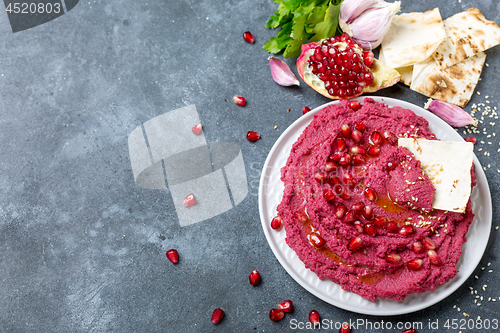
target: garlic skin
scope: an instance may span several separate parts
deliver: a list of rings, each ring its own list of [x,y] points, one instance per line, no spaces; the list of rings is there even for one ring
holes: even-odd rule
[[[300,86],[300,82],[293,73],[287,64],[282,60],[272,57],[268,57],[269,62],[272,76],[275,82],[282,86],[290,86],[295,85]]]
[[[341,5],[339,16],[339,23],[343,31],[342,25],[346,25],[359,16],[366,10],[379,2],[376,0],[344,0]]]
[[[352,37],[365,49],[370,50],[375,48],[380,45],[385,35],[389,29],[392,19],[396,13],[400,11],[400,0],[393,3],[388,3],[382,0],[376,0],[375,3],[366,9],[357,17],[349,17],[349,20],[342,16],[342,7],[347,2],[345,1],[342,3],[339,17],[339,24],[342,30],[347,33]],[[349,0],[346,5],[352,2],[356,0]],[[347,9],[343,12],[348,13]],[[351,12],[356,14],[356,11]]]
[[[431,111],[445,121],[450,125],[454,127],[462,127],[467,125],[476,124],[477,121],[467,112],[461,108],[457,106],[450,103],[438,100],[433,100],[426,104],[426,108]]]

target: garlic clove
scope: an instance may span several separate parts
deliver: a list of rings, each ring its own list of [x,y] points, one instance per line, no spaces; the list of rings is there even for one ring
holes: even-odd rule
[[[350,23],[360,15],[366,10],[379,2],[376,0],[344,0],[341,4],[339,16],[339,21],[346,23]]]
[[[450,125],[454,127],[462,127],[468,125],[475,124],[476,120],[467,112],[461,108],[457,106],[450,103],[438,100],[433,100],[426,105],[428,109],[445,121]]]
[[[279,59],[272,57],[268,57],[269,62],[272,76],[275,82],[283,86],[288,86],[295,85],[300,86],[300,83],[287,64],[283,61]]]

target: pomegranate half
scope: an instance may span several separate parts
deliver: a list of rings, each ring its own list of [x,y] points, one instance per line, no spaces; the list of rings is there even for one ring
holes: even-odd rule
[[[373,51],[363,51],[362,47],[346,33],[342,33],[341,35],[302,45],[301,54],[297,60],[297,71],[305,83],[324,96],[333,99],[343,99],[356,97],[366,92],[373,92],[394,85],[399,81],[401,76],[397,71],[374,59]]]

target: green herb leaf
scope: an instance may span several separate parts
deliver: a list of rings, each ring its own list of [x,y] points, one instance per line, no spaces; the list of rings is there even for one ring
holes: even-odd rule
[[[313,29],[315,36],[311,37],[310,41],[318,41],[325,38],[328,38],[335,35],[338,27],[340,7],[340,3],[338,5],[331,3],[326,10],[324,20],[316,24]]]

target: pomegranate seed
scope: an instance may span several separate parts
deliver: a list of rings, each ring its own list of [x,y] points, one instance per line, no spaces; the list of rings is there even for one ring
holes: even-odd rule
[[[282,227],[282,220],[280,216],[275,216],[272,220],[270,224],[271,228],[275,230],[280,230]]]
[[[343,138],[337,138],[334,143],[335,152],[343,152],[345,150],[346,146],[346,140]]]
[[[396,135],[389,131],[384,131],[383,134],[383,136],[386,142],[391,145],[394,145],[398,143],[398,138]]]
[[[311,233],[309,237],[309,239],[312,245],[313,245],[317,248],[321,248],[325,246],[326,244],[326,242],[324,238],[318,234],[316,233]]]
[[[413,259],[408,262],[407,264],[407,268],[411,270],[417,270],[421,267],[423,262],[422,260],[417,258],[418,259]]]
[[[304,212],[298,211],[294,213],[294,217],[298,222],[302,223],[302,224],[307,222],[308,221],[308,217]]]
[[[351,333],[351,330],[349,324],[350,323],[344,322],[339,330],[339,333]]]
[[[289,313],[293,311],[293,302],[290,300],[286,300],[279,302],[277,305],[278,309],[279,309],[287,313]]]
[[[391,171],[395,169],[396,169],[398,164],[395,162],[390,161],[388,162],[387,163],[385,169],[387,171]]]
[[[341,127],[341,132],[344,137],[348,138],[351,134],[351,130],[348,124],[343,124]]]
[[[188,195],[183,199],[183,205],[186,207],[192,206],[192,205],[196,204],[197,200],[195,196],[192,193]]]
[[[309,112],[310,111],[312,110],[307,106],[304,106],[302,110],[303,115]]]
[[[253,286],[255,286],[259,284],[261,280],[261,276],[259,272],[258,271],[254,269],[250,274],[249,277],[249,283]]]
[[[238,105],[244,107],[246,103],[246,99],[243,97],[238,95],[234,95],[233,98],[233,102]]]
[[[321,184],[323,184],[327,178],[326,174],[322,173],[316,173],[314,177],[317,182]]]
[[[365,230],[367,234],[373,237],[376,236],[377,232],[375,226],[369,223],[368,222],[365,226]]]
[[[370,156],[375,157],[379,156],[381,151],[380,147],[371,145],[368,147],[367,154]]]
[[[373,208],[371,206],[367,205],[364,206],[362,213],[363,217],[364,217],[369,220],[373,218]]]
[[[350,155],[346,153],[347,154],[345,154],[341,156],[339,161],[338,162],[340,165],[345,167],[350,165],[351,163],[351,159]]]
[[[281,320],[284,316],[284,311],[280,309],[276,309],[274,308],[270,310],[269,314],[269,318],[273,321],[277,321]]]
[[[354,165],[361,165],[365,163],[366,162],[366,158],[363,155],[357,154],[352,157],[352,161]]]
[[[340,184],[340,181],[338,177],[336,177],[333,173],[329,176],[328,180],[328,184],[329,183],[334,186]]]
[[[347,246],[348,249],[353,252],[357,251],[361,246],[362,245],[362,241],[360,237],[353,237],[349,242]]]
[[[336,216],[340,219],[343,218],[347,211],[347,208],[344,204],[340,203],[335,208],[334,212]]]
[[[353,211],[349,211],[344,215],[343,222],[346,223],[351,223],[355,221],[356,219],[356,215]]]
[[[362,106],[360,102],[358,101],[351,101],[350,104],[350,108],[354,110],[355,111],[359,110],[361,107]]]
[[[211,318],[211,322],[216,325],[217,324],[223,319],[225,313],[222,309],[218,308],[215,308],[213,312]]]
[[[385,226],[387,222],[385,218],[381,216],[377,216],[373,221],[374,225],[380,228],[384,227]]]
[[[434,241],[433,241],[428,237],[424,237],[426,238],[422,239],[422,244],[425,249],[430,250],[434,250],[436,249],[436,245],[435,245]]]
[[[256,141],[260,139],[260,134],[257,132],[252,131],[248,131],[247,136],[246,135],[247,139],[247,140],[252,142]]]
[[[353,175],[348,173],[345,173],[343,177],[343,181],[346,186],[350,188],[353,188],[357,183],[357,182]]]
[[[412,250],[416,253],[422,253],[424,249],[422,243],[421,243],[417,241],[412,244]]]
[[[328,172],[335,171],[337,170],[337,166],[332,162],[328,162],[325,166],[325,171]]]
[[[404,225],[399,231],[399,232],[401,235],[406,237],[407,236],[413,235],[415,232],[415,230],[413,226],[411,225]]]
[[[362,221],[355,221],[354,224],[354,226],[357,232],[361,234],[364,232],[364,228],[361,222]]]
[[[335,197],[335,193],[331,190],[324,190],[323,195],[325,199],[325,200],[330,201],[332,201]]]
[[[166,252],[166,256],[171,263],[174,264],[178,263],[179,257],[178,251],[174,249],[171,249]]]
[[[366,129],[366,123],[363,121],[362,121],[356,125],[356,129],[360,130],[358,131],[364,132]]]
[[[348,192],[347,188],[343,187],[341,194],[340,192],[340,197],[343,199],[347,200],[351,198],[349,191]]]
[[[401,256],[396,253],[391,253],[387,255],[386,254],[385,260],[389,263],[393,264],[397,264],[401,259]]]
[[[469,137],[465,137],[464,139],[466,142],[470,142],[474,144],[475,145],[477,141],[475,137],[471,136],[467,136]]]
[[[355,154],[364,155],[366,152],[365,148],[361,147],[357,145],[353,146],[352,146],[350,151],[351,151],[352,154],[357,155]]]
[[[337,152],[335,153],[329,157],[329,159],[335,162],[339,162],[342,156],[343,155],[339,152]]]
[[[428,253],[429,258],[432,265],[439,266],[443,263],[442,262],[440,258],[436,252],[437,251],[431,250],[429,250]]]
[[[308,318],[311,323],[312,325],[313,323],[313,327],[320,325],[320,317],[319,313],[315,310],[312,310],[309,314]]]
[[[361,202],[357,202],[352,205],[352,210],[356,212],[358,212],[362,211],[365,205]]]
[[[247,31],[243,33],[243,38],[246,42],[250,43],[254,43],[255,41],[255,39],[251,32]]]
[[[416,333],[416,330],[412,328],[410,329],[408,329],[401,332],[402,333]]]
[[[388,223],[387,221],[386,227],[387,231],[393,233],[397,233],[398,231],[398,227],[396,222],[394,221],[389,221]]]
[[[370,140],[372,144],[377,146],[381,144],[382,142],[383,137],[382,136],[378,131],[374,131],[370,136]]]
[[[192,131],[195,135],[199,135],[201,132],[202,128],[202,124],[200,124],[202,123],[198,124],[192,127]]]
[[[354,142],[360,142],[362,140],[363,136],[363,135],[360,130],[354,129],[351,134],[352,138]]]
[[[377,196],[375,190],[373,188],[367,187],[363,192],[365,196],[368,200],[373,202],[377,200]]]

